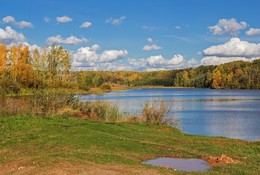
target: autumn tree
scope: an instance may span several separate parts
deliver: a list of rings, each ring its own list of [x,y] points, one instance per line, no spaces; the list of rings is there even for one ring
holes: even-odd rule
[[[213,89],[217,89],[222,88],[222,79],[221,75],[220,70],[216,69],[213,71],[212,78],[212,85],[211,86]]]
[[[4,76],[6,74],[7,68],[7,48],[5,44],[0,44],[0,78]]]
[[[245,74],[243,70],[241,69],[236,69],[234,75],[234,79],[235,83],[239,84],[238,85],[237,89],[238,87],[239,89],[242,88],[244,89],[247,88],[248,83],[248,79]]]
[[[46,73],[48,69],[48,62],[47,57],[48,53],[48,49],[46,48],[41,49],[41,51],[37,50],[39,49],[37,48],[33,50],[31,63],[33,68],[36,72],[38,76],[43,76],[41,77],[46,78]]]
[[[98,87],[102,85],[104,83],[103,79],[101,75],[96,75],[93,79],[92,84],[93,82],[94,87]]]
[[[183,80],[183,86],[190,86],[190,82],[189,75],[188,71],[184,70],[182,74]]]
[[[71,56],[70,53],[61,46],[56,46],[52,45],[47,55],[47,74],[49,79],[51,83],[54,83],[60,80],[60,81],[65,82],[67,81],[67,76],[69,72],[69,70],[71,66],[70,60]]]
[[[18,64],[13,67],[13,68],[16,72],[16,81],[18,82],[25,87],[32,87],[36,85],[37,83],[37,78],[35,73],[31,65],[30,64],[20,63],[22,64]]]
[[[88,90],[94,86],[93,81],[96,75],[93,71],[88,71],[86,72],[80,72],[77,77],[77,80],[79,88],[84,90]]]
[[[12,80],[20,84],[25,87],[31,87],[35,85],[37,78],[31,64],[31,60],[30,51],[28,46],[24,46],[20,45],[19,46],[13,45],[10,49],[8,54],[10,63],[10,75]]]
[[[206,74],[205,73],[204,86],[202,87],[206,88],[210,88],[211,87],[212,77],[212,73],[208,70]]]

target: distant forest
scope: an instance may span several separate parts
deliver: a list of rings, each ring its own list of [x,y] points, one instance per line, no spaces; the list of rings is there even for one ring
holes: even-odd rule
[[[114,72],[94,71],[85,71],[77,73],[79,87],[97,87],[104,83],[114,84],[118,84],[130,86],[163,86],[186,87],[204,88],[223,89],[260,89],[260,59],[251,62],[237,61],[219,65],[220,66],[200,66],[196,68],[192,68],[180,70],[157,71],[149,72],[134,72],[120,71]]]
[[[87,91],[93,88],[108,88],[115,85],[122,85],[131,87],[142,86],[163,86],[204,88],[223,89],[260,89],[260,59],[250,62],[237,61],[219,65],[217,66],[200,66],[196,68],[191,68],[180,70],[174,70],[145,72],[123,71],[107,72],[109,71],[70,71],[71,65],[70,60],[71,56],[69,52],[60,46],[53,46],[43,49],[40,51],[37,49],[30,51],[28,46],[13,46],[9,48],[4,44],[0,44],[0,90],[6,92],[18,92],[22,89],[38,88],[68,88],[78,90],[83,90]]]

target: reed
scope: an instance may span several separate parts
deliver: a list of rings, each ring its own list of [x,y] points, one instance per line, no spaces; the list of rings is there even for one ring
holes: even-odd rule
[[[0,115],[5,116],[16,116],[20,115],[33,116],[52,117],[56,116],[65,117],[69,117],[86,118],[100,121],[111,122],[121,121],[121,117],[122,115],[117,106],[114,105],[108,102],[96,101],[98,102],[83,102],[79,100],[79,98],[72,94],[63,91],[53,90],[49,91],[41,90],[34,90],[32,96],[28,96],[24,97],[20,96],[6,96],[4,92],[0,93]]]
[[[169,114],[171,108],[168,106],[164,100],[153,100],[150,105],[147,101],[144,105],[141,111],[141,121],[142,121],[149,124],[163,125],[167,125],[169,122],[170,121],[167,115]]]

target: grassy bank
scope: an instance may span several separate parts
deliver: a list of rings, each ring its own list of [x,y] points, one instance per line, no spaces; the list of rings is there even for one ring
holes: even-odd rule
[[[39,90],[47,92],[54,91],[59,91],[64,93],[65,94],[75,94],[80,95],[97,94],[102,94],[108,92],[115,91],[126,90],[131,88],[133,88],[125,85],[109,85],[109,89],[105,89],[101,87],[95,87],[91,88],[88,90],[84,90],[77,88],[60,88],[62,87],[56,88],[50,88],[41,89]],[[12,92],[7,92],[9,93],[3,92],[9,96],[30,96],[34,94],[35,89],[27,88],[21,88],[18,94],[16,94]],[[1,88],[0,90],[1,92]]]
[[[220,165],[209,171],[201,173],[191,173],[194,174],[258,174],[260,161],[260,142],[250,142],[232,139],[197,136],[186,135],[171,127],[150,125],[135,123],[108,123],[72,118],[64,118],[54,117],[50,118],[32,117],[0,117],[0,174],[58,174],[154,174],[187,174],[183,172],[169,169],[149,166],[140,163],[144,160],[165,156],[167,157],[200,158],[207,160],[211,156],[219,156],[223,154],[241,162],[237,164],[232,164]]]

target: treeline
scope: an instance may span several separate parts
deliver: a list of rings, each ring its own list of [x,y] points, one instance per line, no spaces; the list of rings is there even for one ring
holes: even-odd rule
[[[260,89],[260,59],[251,62],[236,61],[230,63],[222,64],[218,66],[200,66],[196,68],[192,68],[180,70],[161,71],[147,72],[138,72],[118,71],[114,72],[98,71],[83,71],[77,73],[79,87],[87,88],[97,87],[104,83],[111,84],[115,84],[131,86],[164,86],[187,87],[205,88],[222,89]]]
[[[133,87],[138,86],[164,86],[189,87],[223,89],[260,89],[260,59],[250,62],[237,61],[216,66],[201,66],[194,68],[179,70],[144,72],[122,71],[111,72],[103,71],[70,71],[71,65],[71,56],[69,52],[60,46],[53,46],[46,48],[30,50],[28,46],[16,46],[14,45],[9,48],[4,44],[0,44],[0,91],[6,93],[17,93],[22,89],[32,89],[57,88],[59,87],[72,89],[76,91],[79,90],[87,91],[95,87],[107,90],[116,85],[121,85]]]
[[[260,89],[260,59],[250,62],[236,61],[229,63],[223,64],[216,66],[201,66],[194,69],[189,69],[183,70],[175,74],[173,85],[176,86],[183,86],[204,88],[223,89]]]

